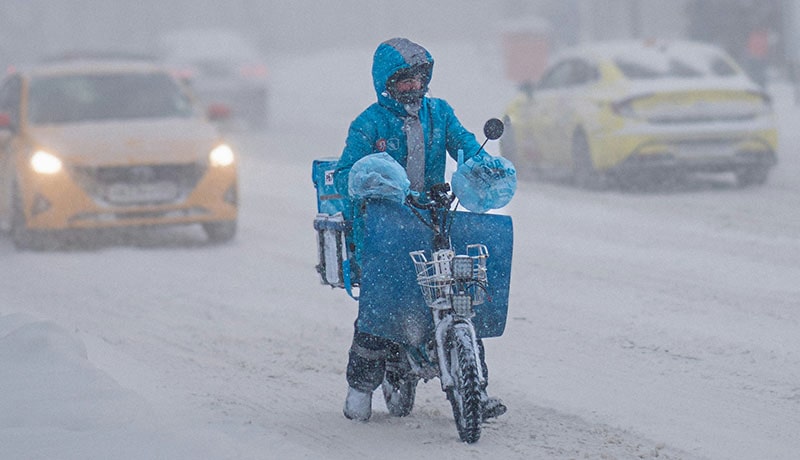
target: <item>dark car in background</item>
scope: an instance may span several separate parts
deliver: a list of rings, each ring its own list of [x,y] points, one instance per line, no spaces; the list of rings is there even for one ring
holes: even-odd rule
[[[222,104],[231,109],[231,119],[253,130],[263,129],[267,126],[269,90],[268,69],[264,59],[256,47],[238,32],[225,29],[187,29],[173,31],[163,35],[159,38],[155,54],[169,66],[177,76],[189,83],[200,100],[208,106],[215,104]]]

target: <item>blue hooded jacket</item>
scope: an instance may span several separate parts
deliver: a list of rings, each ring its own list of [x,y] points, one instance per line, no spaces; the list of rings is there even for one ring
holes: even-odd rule
[[[345,146],[334,174],[334,182],[339,193],[348,198],[348,176],[354,163],[368,154],[385,152],[406,169],[407,163],[407,140],[403,130],[404,118],[409,116],[403,104],[391,97],[386,83],[396,72],[422,64],[427,64],[432,74],[434,60],[426,49],[404,38],[393,38],[380,44],[374,54],[372,72],[374,87],[377,94],[377,102],[372,104],[351,123]],[[433,184],[444,182],[446,153],[456,160],[458,150],[462,148],[466,160],[478,153],[480,146],[474,135],[463,127],[449,104],[443,99],[423,97],[419,114],[425,141],[425,181],[424,190],[428,191]],[[430,78],[430,73],[427,80],[423,82],[425,91]]]

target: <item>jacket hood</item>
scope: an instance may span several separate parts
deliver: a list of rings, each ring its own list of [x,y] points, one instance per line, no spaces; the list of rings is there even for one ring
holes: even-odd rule
[[[380,104],[398,111],[404,112],[403,104],[397,101],[390,96],[386,86],[388,79],[397,72],[421,64],[428,64],[432,75],[434,61],[431,55],[425,48],[405,38],[392,38],[380,44],[374,53],[372,72],[374,87]],[[428,82],[424,84],[426,91]]]

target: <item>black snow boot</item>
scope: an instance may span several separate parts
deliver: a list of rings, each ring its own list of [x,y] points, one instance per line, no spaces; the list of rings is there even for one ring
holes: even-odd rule
[[[482,408],[482,417],[484,421],[488,419],[498,417],[506,413],[507,409],[506,405],[498,397],[490,397],[483,391],[481,400]]]

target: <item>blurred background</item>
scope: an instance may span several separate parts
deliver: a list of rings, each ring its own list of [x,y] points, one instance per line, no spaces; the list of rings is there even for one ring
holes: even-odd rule
[[[503,52],[510,53],[523,46],[540,60],[559,47],[579,42],[612,38],[689,38],[712,42],[726,49],[761,83],[769,76],[792,76],[799,60],[797,25],[800,21],[797,2],[790,0],[588,0],[491,0],[475,1],[453,0],[345,0],[337,2],[322,2],[305,0],[231,0],[224,2],[209,0],[141,0],[134,2],[112,2],[105,0],[1,0],[0,5],[0,65],[8,65],[77,50],[99,49],[153,54],[160,36],[175,29],[194,28],[232,28],[256,45],[265,57],[276,54],[301,53],[375,43],[394,35],[410,36],[421,42],[440,41],[444,39],[504,41]],[[520,72],[536,72],[539,66],[529,58],[528,68],[507,68],[509,78],[518,80]]]

